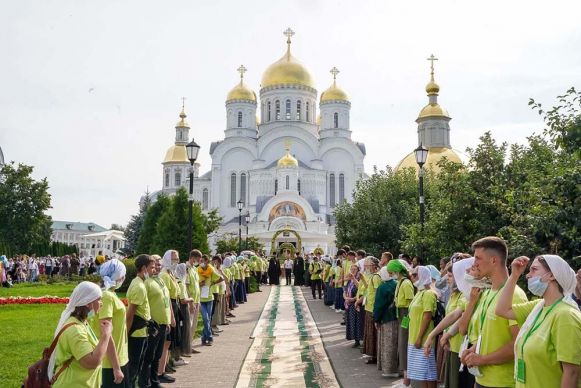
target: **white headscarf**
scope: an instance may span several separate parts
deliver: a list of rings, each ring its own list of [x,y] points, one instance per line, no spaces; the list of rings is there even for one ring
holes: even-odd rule
[[[166,269],[169,271],[167,272],[172,272],[172,254],[173,250],[167,250],[164,254],[162,259],[161,260],[161,265],[162,269]]]
[[[177,264],[175,272],[176,278],[183,283],[185,283],[186,279],[187,271],[187,267],[185,263],[181,263]]]
[[[233,261],[232,257],[228,256],[224,259],[222,266],[225,268],[229,268],[232,264],[232,260]]]
[[[432,281],[431,274],[430,270],[427,267],[423,266],[419,266],[415,269],[417,269],[417,274],[418,276],[416,281],[414,284],[420,291],[425,289],[429,289],[430,286]]]
[[[472,266],[474,262],[474,257],[463,259],[453,263],[452,270],[455,282],[458,288],[463,294],[467,301],[469,300],[471,288],[468,284],[464,279],[465,272]]]
[[[120,261],[116,259],[112,259],[104,263],[99,269],[99,273],[103,280],[104,285],[104,289],[107,290],[112,287],[116,285],[117,281],[122,278],[126,276],[126,268],[124,264]]]
[[[573,301],[572,296],[576,286],[576,278],[575,273],[564,259],[556,255],[541,255],[540,257],[544,258],[558,284],[562,287],[564,297],[562,301],[577,309],[580,307]],[[520,329],[515,342],[514,349],[516,355],[517,353],[517,345],[522,337],[529,331],[537,316],[542,310],[545,304],[543,298],[536,305],[531,312]],[[514,372],[515,380],[517,375],[517,363],[515,363]]]
[[[102,297],[102,292],[98,285],[94,283],[86,281],[83,281],[75,287],[69,299],[69,303],[67,304],[65,309],[62,313],[55,331],[54,338],[57,335],[70,317],[76,307],[85,306]],[[56,354],[56,349],[50,357],[48,369],[49,380],[51,379],[54,373]]]
[[[384,266],[380,269],[379,274],[380,278],[381,276],[382,281],[387,281],[391,279],[391,278],[388,272],[387,267],[388,266]]]
[[[365,258],[363,259],[359,259],[361,260],[357,261],[357,265],[359,268],[359,272],[362,273],[363,273],[365,268],[364,269],[365,263]]]

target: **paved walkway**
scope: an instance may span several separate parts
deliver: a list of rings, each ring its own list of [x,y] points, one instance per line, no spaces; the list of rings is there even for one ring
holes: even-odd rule
[[[375,387],[397,387],[401,386],[401,379],[393,379],[383,378],[376,365],[368,365],[364,363],[366,359],[361,353],[359,349],[350,348],[354,342],[345,340],[345,326],[340,325],[342,318],[342,314],[338,313],[324,305],[323,301],[319,299],[313,300],[310,288],[302,287],[302,291],[307,302],[309,308],[321,334],[325,349],[329,357],[337,378],[343,388],[358,387],[358,388]]]
[[[168,388],[181,387],[194,387],[231,388],[235,386],[241,367],[249,348],[253,341],[250,337],[271,291],[271,286],[260,286],[263,292],[250,294],[247,303],[239,305],[233,312],[237,317],[231,319],[232,323],[227,326],[221,326],[224,330],[219,336],[214,338],[214,345],[210,347],[202,347],[198,339],[194,347],[202,352],[186,359],[191,363],[185,366],[179,367],[177,372],[171,376],[176,377],[176,383],[163,385]]]

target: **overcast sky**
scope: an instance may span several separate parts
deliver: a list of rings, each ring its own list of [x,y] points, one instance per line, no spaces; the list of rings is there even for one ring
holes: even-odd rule
[[[338,82],[350,95],[352,138],[367,144],[366,170],[395,164],[417,145],[415,117],[427,102],[424,88],[429,78],[428,55],[436,54],[436,80],[441,86],[439,101],[451,114],[451,143],[459,151],[474,145],[487,129],[500,141],[523,142],[527,136],[542,129],[542,121],[527,105],[530,96],[549,105],[570,86],[581,87],[581,1],[324,1],[317,0],[283,1],[47,1],[7,0],[0,3],[0,143],[6,159],[35,166],[35,178],[48,177],[52,199],[51,215],[57,220],[92,221],[107,227],[112,223],[126,224],[144,190],[157,191],[162,184],[161,164],[167,148],[173,143],[182,96],[187,97],[186,107],[192,135],[201,146],[202,173],[210,168],[209,143],[223,139],[226,93],[238,82],[237,66],[247,66],[246,81],[258,93],[262,72],[285,52],[285,38],[281,32],[289,26],[295,30],[292,53],[312,70],[319,93],[331,85],[330,67],[339,67]]]

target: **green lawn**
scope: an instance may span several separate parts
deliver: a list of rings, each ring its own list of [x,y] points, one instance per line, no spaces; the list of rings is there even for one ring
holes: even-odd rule
[[[77,283],[56,283],[52,284],[34,283],[27,283],[17,284],[10,288],[0,288],[0,297],[19,296],[27,296],[38,297],[46,295],[64,297],[69,297]]]
[[[2,355],[2,362],[0,362],[0,375],[2,379],[0,386],[5,387],[20,387],[30,365],[41,357],[43,349],[50,345],[56,325],[64,308],[64,305],[10,305],[8,306],[0,306],[0,319],[2,330],[0,337],[0,347]]]

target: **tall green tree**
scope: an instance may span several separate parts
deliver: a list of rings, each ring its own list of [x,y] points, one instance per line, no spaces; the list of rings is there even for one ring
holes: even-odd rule
[[[137,246],[134,253],[139,254],[143,253],[147,254],[156,252],[152,250],[152,246],[156,234],[157,224],[160,218],[171,205],[170,200],[166,194],[160,194],[154,203],[149,206],[146,212],[140,234],[138,238]]]
[[[149,193],[150,192],[146,192],[139,204],[139,210],[138,214],[132,216],[125,229],[125,237],[127,240],[126,248],[128,249],[130,253],[135,253],[138,243],[139,237],[141,233],[145,219],[146,214],[148,209],[151,204],[151,199]]]
[[[33,167],[22,164],[16,165],[12,162],[4,165],[0,171],[0,241],[5,248],[13,254],[18,253],[32,253],[33,247],[50,243],[52,220],[45,212],[51,207],[51,197],[48,191],[49,186],[46,178],[36,182],[32,177]]]

